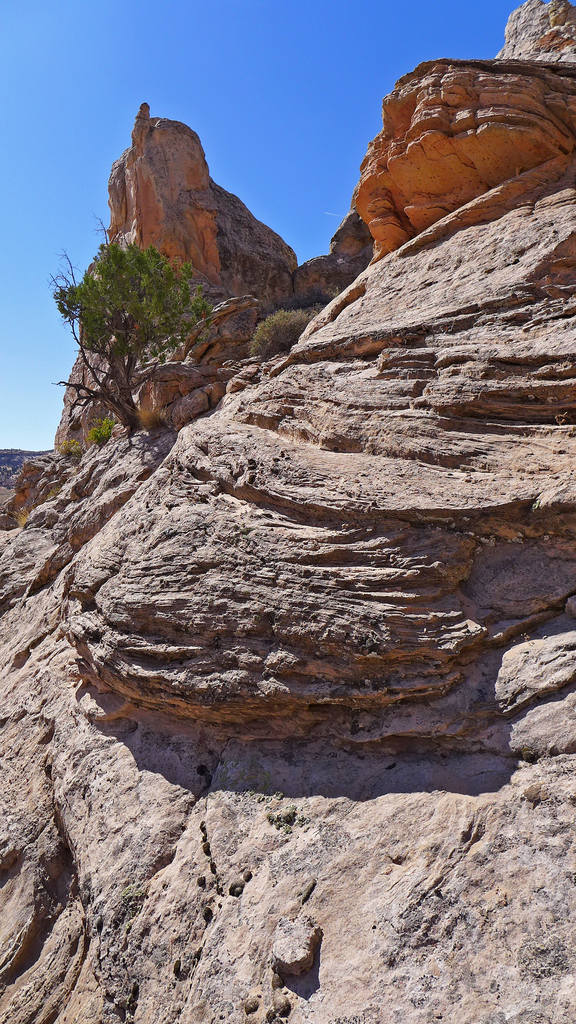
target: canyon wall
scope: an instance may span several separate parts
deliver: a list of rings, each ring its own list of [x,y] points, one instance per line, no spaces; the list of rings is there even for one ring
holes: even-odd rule
[[[26,528],[0,534],[0,578],[3,780],[0,825],[0,1024],[217,1024],[282,1020],[305,1024],[573,1024],[576,1011],[575,871],[576,735],[576,160],[575,155],[576,53],[552,63],[516,27],[553,9],[529,1],[512,20],[522,60],[428,62],[402,81],[384,102],[384,131],[368,149],[356,201],[376,240],[378,258],[320,313],[288,355],[231,375],[219,405],[179,430],[120,436],[74,465],[60,454],[47,459],[26,482]]]

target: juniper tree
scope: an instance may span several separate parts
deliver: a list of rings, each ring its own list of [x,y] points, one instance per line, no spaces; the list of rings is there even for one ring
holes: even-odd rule
[[[80,381],[60,381],[76,392],[75,406],[99,402],[120,422],[132,430],[138,426],[138,415],[134,393],[151,377],[158,366],[180,347],[189,350],[191,338],[197,338],[210,321],[211,308],[199,285],[193,292],[191,284],[194,269],[188,263],[175,267],[153,246],[143,249],[135,245],[126,246],[105,242],[80,282],[69,258],[65,256],[65,269],[52,279],[54,299],[64,321],[70,326],[85,371]]]

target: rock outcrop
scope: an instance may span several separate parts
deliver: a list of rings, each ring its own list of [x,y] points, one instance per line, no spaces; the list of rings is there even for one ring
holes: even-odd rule
[[[373,255],[373,239],[367,226],[354,209],[348,212],[331,240],[329,254],[316,257],[299,266],[294,274],[294,293],[296,297],[303,299],[318,297],[326,301],[335,296],[350,285],[355,279],[369,264]]]
[[[238,198],[216,185],[211,179],[201,142],[196,133],[179,121],[150,117],[148,104],[141,104],[132,135],[132,145],[113,166],[109,184],[110,225],[109,236],[112,241],[135,243],[143,247],[154,244],[170,259],[191,262],[207,292],[221,298],[233,295],[253,294],[266,306],[278,304],[297,296],[307,297],[311,292],[330,295],[347,287],[367,265],[372,255],[372,237],[354,209],[347,214],[331,241],[329,254],[309,261],[298,268],[294,252],[276,233],[255,219]]]
[[[506,40],[505,45],[498,55],[499,58],[536,60],[550,62],[576,63],[576,13],[574,7],[566,0],[551,0],[547,3],[542,0],[529,0],[511,14],[506,30]]]
[[[254,301],[244,303],[243,312],[214,327],[200,358],[196,350],[194,359],[210,365],[197,371],[211,379],[217,374],[227,380],[234,370],[220,372],[224,363],[240,364],[248,355],[248,346],[259,318],[277,307],[328,302],[335,295],[347,287],[368,264],[372,256],[372,236],[354,209],[347,214],[331,241],[329,254],[309,261],[298,268],[294,251],[273,231],[255,218],[239,199],[212,182],[199,136],[183,123],[162,118],[150,118],[148,103],[140,106],[132,134],[132,145],[113,166],[109,182],[110,226],[108,232],[109,241],[146,247],[153,244],[174,262],[190,261],[195,269],[195,279],[213,303],[221,304],[233,297],[251,296]],[[66,389],[63,412],[55,439],[56,449],[71,439],[81,443],[93,422],[108,412],[95,402],[79,407],[75,389]],[[188,399],[186,368],[173,379],[173,384],[188,401],[180,410],[166,412],[168,424],[179,427],[210,407],[203,390]],[[69,379],[73,383],[91,384],[90,374],[81,358],[77,358]],[[158,405],[156,411],[165,415],[169,400]]]
[[[356,192],[356,208],[369,227],[375,241],[375,256],[382,257],[455,212],[461,220],[492,219],[497,212],[513,205],[526,192],[526,173],[531,171],[534,180],[559,178],[569,164],[574,148],[576,117],[574,106],[574,68],[542,66],[501,60],[497,62],[429,62],[401,80],[383,104],[383,131],[372,141],[361,169],[361,179]]]
[[[251,294],[265,302],[277,302],[292,292],[292,274],[298,264],[294,252],[276,233],[256,219],[239,199],[212,182],[199,136],[183,123],[163,118],[151,118],[148,104],[141,104],[132,135],[132,145],[113,166],[109,182],[110,240],[137,244],[143,247],[155,245],[170,259],[191,262],[208,294],[216,293],[218,297]]]
[[[385,103],[386,135],[372,148],[358,193],[380,246],[380,258],[320,315],[288,356],[232,378],[217,409],[181,429],[115,439],[74,466],[54,457],[47,476],[59,482],[30,513],[25,529],[0,535],[0,580],[3,785],[0,824],[0,1024],[195,1024],[289,1019],[296,1024],[573,1024],[576,1008],[575,866],[576,740],[576,167],[570,111],[576,98],[576,68],[526,62],[435,62],[416,70]],[[485,178],[463,181],[458,208],[446,203],[449,167],[485,146]],[[453,122],[437,94],[451,86],[449,109],[469,125],[473,91],[484,111],[464,148],[453,149]],[[367,207],[382,200],[391,152],[399,153],[403,184],[386,206]],[[429,175],[426,145],[438,155],[435,191],[407,173],[412,145],[419,174]],[[407,228],[387,253],[383,222]],[[434,129],[412,100],[429,95]],[[516,146],[520,163],[512,168],[507,156]]]

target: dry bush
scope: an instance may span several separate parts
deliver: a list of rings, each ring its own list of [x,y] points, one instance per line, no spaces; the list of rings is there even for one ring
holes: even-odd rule
[[[252,339],[250,347],[250,354],[264,360],[268,359],[278,354],[289,351],[297,341],[308,324],[322,307],[315,306],[307,309],[297,309],[291,310],[281,309],[267,317],[258,325]]]
[[[74,439],[70,439],[63,442],[58,449],[60,454],[74,461],[80,461],[83,454],[83,448],[79,441]]]
[[[137,411],[139,424],[142,429],[149,431],[160,429],[166,426],[166,416],[164,410],[147,407],[139,407]]]

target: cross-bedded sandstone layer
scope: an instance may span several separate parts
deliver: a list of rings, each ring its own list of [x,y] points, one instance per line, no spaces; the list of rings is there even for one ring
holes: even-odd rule
[[[573,149],[567,147],[470,196],[370,266],[313,324],[289,356],[233,376],[219,406],[179,431],[120,438],[73,467],[61,456],[30,468],[22,484],[32,508],[25,530],[0,535],[3,790],[0,841],[0,1024],[173,1024],[289,1020],[303,1024],[572,1024],[575,1015],[576,591],[576,194]],[[572,68],[521,64],[527,92],[541,89],[544,110],[572,101]],[[466,74],[471,90],[508,74],[503,64],[442,62],[416,72],[411,85]],[[518,131],[499,102],[477,143]],[[536,149],[544,137],[532,123]]]
[[[553,67],[503,60],[488,62],[430,61],[402,79],[383,103],[383,129],[371,144],[361,169],[361,179],[356,191],[356,208],[368,225],[375,240],[375,254],[378,259],[470,202],[490,207],[493,190],[511,184],[535,168],[551,179],[567,166],[573,152],[576,127],[576,69],[570,66]]]

